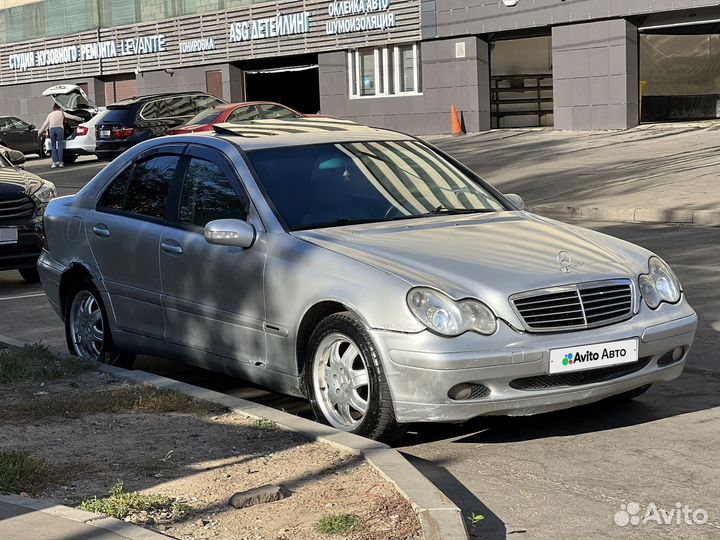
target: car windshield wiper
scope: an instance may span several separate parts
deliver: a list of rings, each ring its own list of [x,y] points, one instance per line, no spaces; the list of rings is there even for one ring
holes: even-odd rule
[[[291,229],[294,231],[299,231],[320,228],[326,228],[338,226],[351,225],[370,223],[388,221],[386,218],[358,218],[342,217],[333,221],[304,225]]]
[[[448,208],[441,205],[426,214],[422,214],[423,216],[448,214],[449,215],[471,214],[478,213],[488,213],[497,212],[499,209],[485,208]]]

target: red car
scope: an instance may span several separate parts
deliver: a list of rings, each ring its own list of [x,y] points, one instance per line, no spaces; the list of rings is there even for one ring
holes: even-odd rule
[[[301,118],[314,115],[305,115],[280,104],[269,102],[245,102],[243,103],[218,106],[203,111],[180,126],[168,130],[168,134],[172,135],[208,131],[212,131],[212,125],[226,122],[237,123],[260,119],[280,119]]]

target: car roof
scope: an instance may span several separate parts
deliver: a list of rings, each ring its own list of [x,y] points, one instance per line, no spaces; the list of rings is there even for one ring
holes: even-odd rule
[[[140,96],[136,96],[115,102],[107,106],[109,107],[116,106],[126,106],[144,102],[156,99],[190,96],[198,95],[211,96],[205,92],[199,91],[188,91],[184,92],[161,93],[153,94],[149,94]]]
[[[220,123],[213,126],[216,136],[229,140],[245,151],[267,148],[329,143],[357,142],[379,140],[413,140],[412,136],[394,131],[366,126],[352,121],[333,118],[318,118],[310,117],[294,119],[267,119],[255,120],[239,124],[233,123]]]

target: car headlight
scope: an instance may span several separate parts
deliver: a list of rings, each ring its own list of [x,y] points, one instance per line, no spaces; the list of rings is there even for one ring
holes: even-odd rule
[[[407,303],[413,315],[429,329],[439,334],[447,336],[456,336],[468,331],[474,331],[486,335],[492,335],[497,330],[497,319],[493,312],[483,303],[474,299],[454,300],[448,296],[436,290],[419,286],[410,290],[407,296]]]
[[[56,189],[54,184],[50,182],[45,181],[36,191],[32,193],[33,199],[38,203],[43,204],[47,204],[51,200],[56,197]]]
[[[662,302],[675,303],[679,301],[681,293],[681,286],[677,278],[674,273],[666,263],[658,257],[652,256],[648,261],[649,271],[647,274],[641,274],[638,278],[638,282],[641,294],[646,304],[653,309],[657,308]]]

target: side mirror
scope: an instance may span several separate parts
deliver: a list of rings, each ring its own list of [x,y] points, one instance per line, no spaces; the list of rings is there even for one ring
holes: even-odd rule
[[[3,148],[2,151],[4,155],[12,165],[16,166],[20,166],[24,164],[26,160],[25,156],[22,152],[15,150],[7,148]]]
[[[29,124],[28,129],[30,131],[36,129],[36,125],[34,124]]]
[[[256,236],[256,232],[254,226],[244,221],[236,219],[220,219],[208,223],[204,229],[204,234],[206,241],[212,244],[245,248],[251,247],[254,243]]]
[[[506,194],[505,197],[515,206],[520,210],[524,210],[525,208],[525,204],[523,199],[520,195],[514,194]]]

